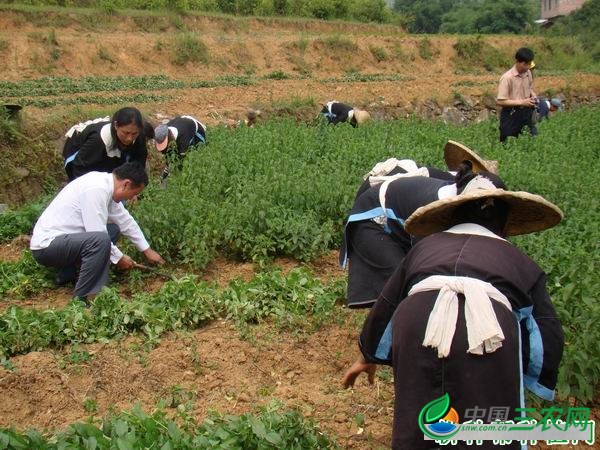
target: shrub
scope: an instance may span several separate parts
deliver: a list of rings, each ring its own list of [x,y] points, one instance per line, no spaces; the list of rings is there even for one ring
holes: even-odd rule
[[[209,62],[209,54],[207,46],[193,33],[183,33],[178,36],[175,43],[173,63],[177,65],[184,65],[189,62],[198,62],[206,64]]]
[[[431,41],[427,38],[424,38],[419,40],[418,48],[419,52],[419,55],[422,59],[427,60],[431,59],[434,55],[433,53]]]
[[[370,44],[369,49],[374,58],[379,62],[380,62],[384,61],[388,59],[388,55],[386,51],[383,47],[375,46],[376,45],[371,45]]]
[[[458,72],[472,73],[478,71],[479,68],[483,68],[487,71],[495,71],[510,66],[510,60],[499,50],[486,42],[480,35],[479,37],[459,39],[454,45],[456,55],[454,59],[454,64]]]

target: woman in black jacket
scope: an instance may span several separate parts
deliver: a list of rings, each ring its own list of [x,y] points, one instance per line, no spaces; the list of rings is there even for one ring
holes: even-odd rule
[[[115,168],[126,162],[137,162],[145,167],[147,157],[146,138],[144,134],[144,121],[139,110],[132,107],[125,107],[117,111],[110,120],[108,117],[88,121],[74,126],[66,133],[66,139],[63,150],[65,168],[69,181],[89,172],[96,171],[111,173]]]

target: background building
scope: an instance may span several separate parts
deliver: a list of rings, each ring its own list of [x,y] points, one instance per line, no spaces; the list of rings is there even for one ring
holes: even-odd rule
[[[565,16],[569,14],[573,11],[580,8],[584,4],[586,0],[540,0],[541,6],[541,19],[544,20],[551,21],[555,18],[561,16]]]

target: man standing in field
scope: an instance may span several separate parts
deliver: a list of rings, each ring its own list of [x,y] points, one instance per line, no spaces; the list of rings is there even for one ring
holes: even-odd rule
[[[533,78],[530,70],[534,55],[532,50],[528,48],[520,48],[515,55],[515,64],[511,69],[504,73],[499,82],[498,93],[496,101],[497,105],[501,107],[500,122],[500,141],[505,142],[508,137],[512,136],[517,137],[522,131],[525,126],[531,126],[532,115],[537,103],[537,98],[534,91]]]

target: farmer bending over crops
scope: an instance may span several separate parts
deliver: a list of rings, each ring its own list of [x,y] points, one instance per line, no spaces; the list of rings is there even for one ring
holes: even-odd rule
[[[206,126],[196,119],[191,116],[178,116],[169,121],[168,123],[159,125],[155,130],[154,137],[157,150],[164,154],[166,160],[166,164],[161,179],[163,180],[167,178],[169,174],[169,161],[176,161],[179,166],[189,147],[192,147],[200,143],[206,144]]]
[[[532,127],[532,116],[537,100],[534,90],[533,78],[530,69],[534,56],[533,51],[528,48],[520,48],[515,55],[515,63],[512,68],[502,75],[499,84],[496,102],[498,106],[502,107],[500,117],[500,141],[504,143],[509,136],[517,137],[522,131],[525,126]]]
[[[111,120],[107,117],[80,123],[70,128],[66,134],[66,139],[63,149],[64,164],[69,182],[89,172],[95,171],[111,173],[114,169],[127,162],[136,162],[145,167],[147,156],[146,139],[144,135],[145,123],[139,110],[132,107],[126,107],[116,111]]]
[[[555,225],[563,218],[560,209],[538,196],[523,192],[512,192],[482,187],[456,197],[443,199],[418,209],[406,222],[406,231],[414,235],[428,236],[415,245],[386,285],[366,320],[359,338],[359,347],[362,354],[344,376],[343,383],[346,387],[353,385],[360,373],[365,372],[373,382],[377,364],[393,365],[395,397],[392,445],[394,449],[419,450],[440,446],[425,440],[419,425],[420,413],[430,403],[448,394],[451,408],[445,417],[457,423],[473,419],[468,410],[485,411],[485,416],[476,416],[487,424],[497,419],[511,420],[521,415],[515,409],[524,406],[523,387],[546,400],[553,399],[564,342],[562,328],[546,288],[546,276],[540,267],[503,237],[540,231]],[[488,441],[482,449],[520,449],[519,441],[515,441],[510,445],[493,445]],[[474,448],[459,440],[456,448]],[[503,414],[493,416],[492,410]]]
[[[466,160],[460,164],[454,181],[448,181],[422,176],[414,176],[420,173],[415,172],[389,177],[386,181],[372,186],[356,198],[346,224],[340,255],[340,264],[345,267],[348,258],[350,262],[348,278],[347,303],[350,308],[372,307],[388,279],[401,262],[413,244],[411,236],[404,230],[404,222],[416,209],[439,199],[453,197],[459,194],[468,192],[481,186],[506,188],[503,182],[496,174],[482,171],[478,175],[472,171],[472,161]],[[428,170],[421,167],[420,172]]]
[[[112,243],[107,230],[107,221],[117,224],[122,234],[128,237],[149,262],[163,265],[164,261],[157,252],[151,249],[140,228],[121,202],[132,198],[142,192],[149,180],[143,166],[136,163],[126,163],[113,170],[112,174],[100,172],[91,172],[78,178],[63,188],[42,214],[35,225],[30,245],[33,257],[42,265],[61,268],[80,264],[80,271],[75,287],[74,295],[89,304],[89,296],[97,293],[108,283],[109,267],[111,262],[121,269],[127,270],[133,268],[135,264],[131,257],[124,254]]]
[[[368,112],[336,101],[330,101],[324,105],[320,113],[327,118],[329,124],[337,125],[339,123],[344,122],[348,122],[355,128],[369,120],[370,116]]]
[[[493,160],[486,160],[481,157],[475,152],[464,145],[455,141],[449,140],[444,147],[444,158],[449,171],[444,171],[431,166],[424,166],[418,165],[415,161],[407,159],[399,160],[395,158],[390,158],[385,161],[377,163],[364,177],[364,181],[357,192],[355,199],[372,186],[388,179],[383,177],[386,177],[411,173],[447,181],[454,181],[456,174],[461,162],[468,159],[472,164],[473,172],[478,173],[483,171],[497,174],[498,170],[498,162]]]

